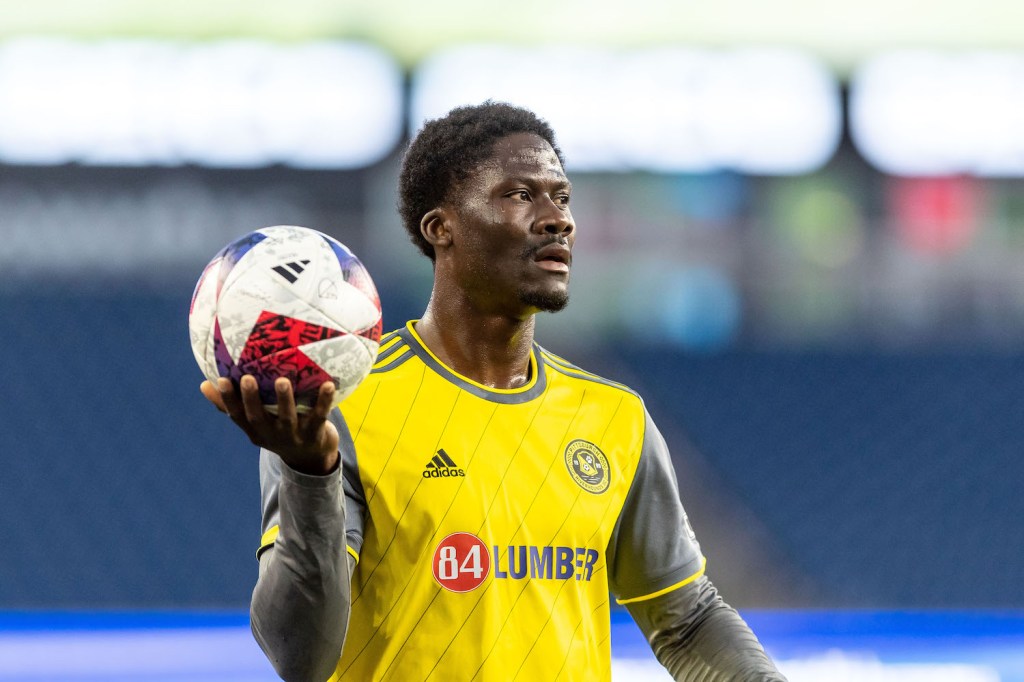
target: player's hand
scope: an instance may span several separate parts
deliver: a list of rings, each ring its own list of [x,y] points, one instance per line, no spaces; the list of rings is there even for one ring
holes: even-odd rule
[[[290,380],[280,378],[275,382],[278,404],[278,415],[270,414],[262,405],[256,380],[250,375],[244,375],[240,381],[237,392],[228,378],[219,378],[216,384],[205,380],[200,387],[201,392],[219,410],[227,414],[246,434],[252,443],[278,454],[289,467],[306,474],[321,475],[331,472],[338,464],[339,435],[336,428],[327,418],[333,406],[334,384],[329,381],[321,385],[316,402],[307,414],[298,414]]]

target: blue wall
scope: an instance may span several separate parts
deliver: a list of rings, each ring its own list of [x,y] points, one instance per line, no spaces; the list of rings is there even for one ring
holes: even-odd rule
[[[860,606],[1024,606],[1024,501],[1021,458],[1024,453],[1024,355],[947,352],[942,354],[802,353],[733,353],[710,356],[685,355],[662,347],[619,351],[616,360],[640,381],[654,419],[682,430],[767,526],[788,556],[823,588],[831,603]]]
[[[0,432],[4,463],[0,515],[4,520],[3,560],[0,564],[0,606],[34,606],[245,605],[256,576],[255,550],[260,535],[257,451],[197,393],[201,376],[192,356],[186,331],[190,289],[164,295],[114,291],[85,294],[22,295],[0,299],[4,321],[2,375],[6,388]]]

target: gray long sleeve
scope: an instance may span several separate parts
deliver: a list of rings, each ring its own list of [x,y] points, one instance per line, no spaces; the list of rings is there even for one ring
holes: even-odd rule
[[[648,640],[657,658],[678,682],[785,682],[785,678],[767,655],[756,637],[737,612],[724,602],[708,578],[703,575],[692,583],[656,598],[627,604],[627,608]]]
[[[785,681],[748,626],[735,611],[724,602],[703,572],[703,555],[680,500],[677,479],[667,445],[648,413],[641,458],[609,548],[610,584],[620,603],[626,606],[648,640],[657,658],[679,682],[776,682]]]
[[[323,682],[333,673],[343,646],[350,608],[350,565],[346,548],[345,502],[340,471],[324,476],[309,476],[291,470],[270,453],[263,453],[264,457],[274,458],[279,475],[275,500],[279,530],[273,545],[261,553],[258,579],[251,601],[251,623],[254,636],[279,675],[288,682]]]

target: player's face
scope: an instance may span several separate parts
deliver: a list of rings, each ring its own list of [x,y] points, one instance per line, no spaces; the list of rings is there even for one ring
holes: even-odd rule
[[[575,238],[575,229],[569,206],[571,186],[558,158],[548,143],[536,135],[521,132],[499,140],[491,159],[483,164],[465,181],[457,201],[458,220],[453,237],[455,263],[461,285],[481,306],[520,316],[542,311],[558,311],[567,305],[572,248]]]

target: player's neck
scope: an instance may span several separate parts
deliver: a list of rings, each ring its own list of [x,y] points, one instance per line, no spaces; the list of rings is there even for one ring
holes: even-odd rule
[[[438,304],[437,299],[432,297],[421,319],[415,329],[425,345],[448,367],[459,374],[491,388],[508,389],[523,386],[530,381],[530,353],[534,337],[535,315],[530,315],[522,320],[501,315],[485,314],[460,306]]]

